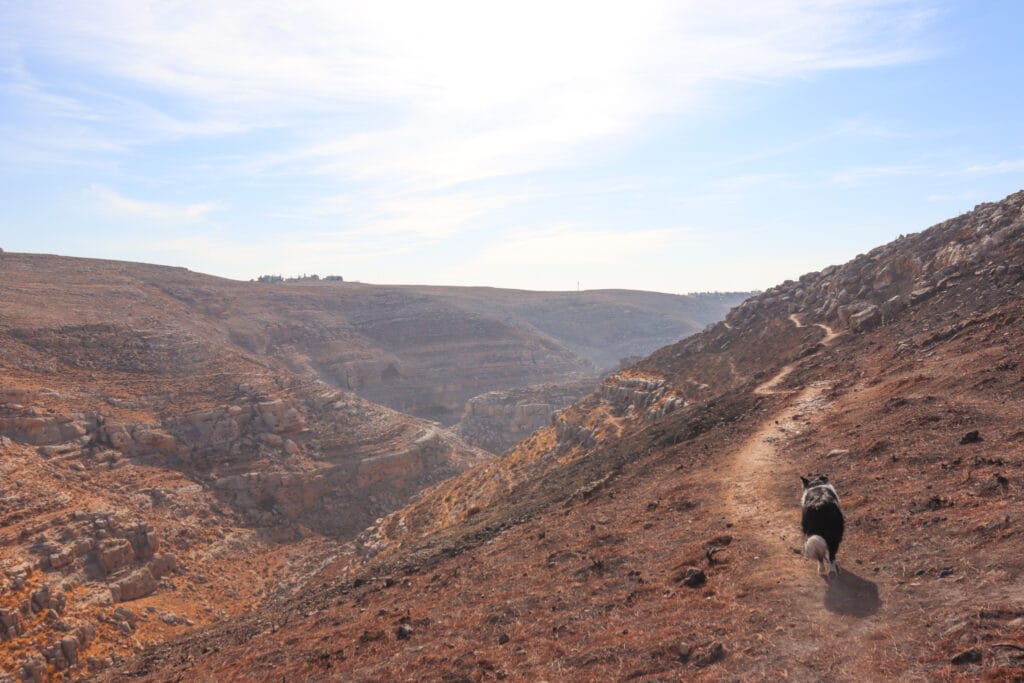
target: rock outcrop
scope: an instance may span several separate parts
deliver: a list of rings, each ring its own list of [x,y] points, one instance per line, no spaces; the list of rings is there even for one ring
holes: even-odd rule
[[[577,400],[594,389],[597,384],[597,379],[566,383],[538,385],[519,389],[489,392],[469,399],[455,431],[467,442],[496,454],[501,454],[539,429],[548,426],[554,413]]]
[[[895,319],[909,306],[920,302],[969,273],[994,277],[1009,285],[1017,282],[1024,273],[1024,264],[1014,259],[1008,262],[993,257],[1021,238],[1024,193],[1017,193],[998,203],[978,205],[974,211],[949,220],[921,233],[905,235],[839,266],[831,266],[819,272],[805,274],[795,281],[789,280],[740,305],[727,316],[727,322],[736,327],[765,316],[783,316],[801,311],[808,322],[820,321],[857,332],[864,332]]]

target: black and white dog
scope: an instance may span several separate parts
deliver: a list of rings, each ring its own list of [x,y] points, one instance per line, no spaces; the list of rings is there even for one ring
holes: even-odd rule
[[[819,475],[811,479],[800,477],[803,483],[802,506],[802,530],[806,537],[804,552],[807,557],[818,562],[818,571],[821,576],[826,574],[830,577],[838,575],[839,569],[836,557],[844,531],[844,518],[841,510],[837,493],[825,475]]]

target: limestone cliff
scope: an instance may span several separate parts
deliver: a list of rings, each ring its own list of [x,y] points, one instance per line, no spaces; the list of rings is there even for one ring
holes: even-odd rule
[[[466,442],[497,454],[502,454],[537,430],[550,424],[552,415],[558,410],[576,401],[594,389],[599,380],[595,379],[572,382],[537,385],[516,389],[490,392],[474,397],[467,402],[461,419],[456,427],[456,431]]]

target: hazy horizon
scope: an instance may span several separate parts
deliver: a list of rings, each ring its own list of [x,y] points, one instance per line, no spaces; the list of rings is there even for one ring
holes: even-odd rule
[[[624,289],[672,293],[759,290],[832,265],[1024,187],[1024,134],[1018,121],[1024,94],[1014,87],[1024,61],[1018,38],[1024,4],[911,0],[844,0],[815,6],[794,0],[713,7],[701,2],[648,2],[625,8],[587,3],[517,3],[513,8],[466,3],[307,3],[287,9],[238,3],[153,5],[115,0],[78,6],[1,2],[6,20],[0,28],[0,248],[21,251],[158,263],[245,281],[263,275],[335,274],[365,283],[482,286],[548,291]]]
[[[758,294],[763,290],[705,290],[682,292],[667,292],[656,290],[646,290],[623,287],[567,289],[557,290],[541,289],[526,287],[497,287],[490,285],[455,285],[420,282],[379,282],[349,279],[342,276],[344,281],[337,281],[332,284],[354,284],[387,287],[431,288],[500,289],[501,290],[556,294],[611,292],[632,292],[670,296],[680,296]],[[299,273],[293,274],[271,273],[263,273],[247,278],[234,278],[196,270],[182,266],[155,262],[137,261],[45,252],[23,252],[6,249],[0,245],[0,253],[50,257],[95,259],[130,264],[172,268],[183,268],[199,275],[215,277],[241,283],[259,283],[258,278],[263,275],[280,276],[288,285],[300,281],[332,283],[325,278],[341,273]],[[318,278],[313,281],[312,276]]]

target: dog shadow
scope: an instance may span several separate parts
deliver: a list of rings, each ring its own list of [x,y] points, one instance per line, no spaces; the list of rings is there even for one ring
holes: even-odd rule
[[[828,587],[824,599],[825,609],[835,613],[857,617],[868,617],[878,612],[882,604],[877,584],[859,576],[844,567],[838,575],[828,581]]]

